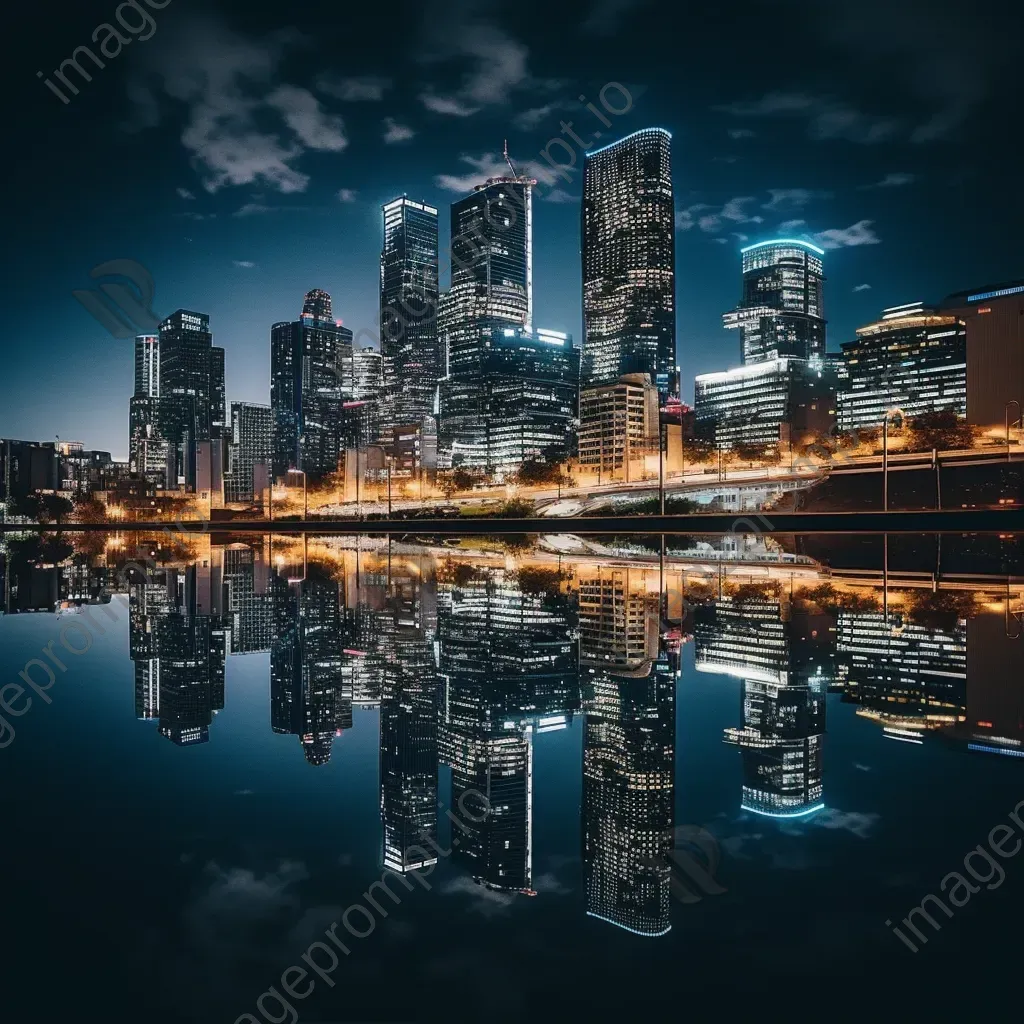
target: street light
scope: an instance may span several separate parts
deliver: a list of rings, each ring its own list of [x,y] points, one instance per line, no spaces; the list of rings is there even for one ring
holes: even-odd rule
[[[1010,437],[1009,433],[1010,429],[1009,411],[1011,406],[1016,406],[1018,416],[1013,422],[1015,426],[1022,416],[1021,404],[1016,400],[1011,400],[1006,403],[1005,409],[1006,433],[1007,460],[1011,462],[1010,441]]]
[[[886,411],[883,421],[883,511],[888,511],[888,430],[889,419],[892,415],[897,414],[901,417],[901,422],[905,415],[903,410],[897,407],[892,407]]]

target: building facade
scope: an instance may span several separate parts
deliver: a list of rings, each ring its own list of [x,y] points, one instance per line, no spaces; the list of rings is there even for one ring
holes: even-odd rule
[[[281,478],[291,469],[302,469],[312,481],[336,471],[344,447],[342,439],[343,406],[348,397],[344,381],[344,365],[352,361],[352,332],[333,319],[331,299],[326,292],[315,290],[307,293],[302,314],[298,321],[275,323],[271,330],[272,471],[275,479]]]
[[[881,320],[857,329],[857,340],[841,345],[846,379],[839,395],[838,419],[840,430],[848,431],[863,427],[879,427],[889,410],[898,409],[910,418],[929,412],[948,410],[961,417],[967,413],[967,332],[964,323],[951,314],[940,314],[915,303],[884,310]]]
[[[948,296],[940,305],[940,310],[965,322],[967,338],[966,345],[967,381],[966,414],[969,424],[984,427],[1000,426],[1019,419],[1024,402],[1024,280],[982,287]]]
[[[228,471],[224,478],[225,500],[234,503],[250,503],[257,497],[254,493],[254,467],[257,462],[268,466],[272,460],[272,420],[271,407],[252,403],[232,402],[231,407],[231,424],[228,448]]]
[[[739,330],[741,362],[745,365],[787,357],[806,359],[824,356],[826,342],[823,312],[823,250],[809,242],[781,239],[758,243],[742,249],[743,294],[738,307],[723,316],[724,327]]]
[[[441,345],[446,374],[439,389],[439,447],[441,464],[447,466],[459,459],[478,465],[486,464],[486,408],[488,399],[485,369],[491,340],[505,329],[530,331],[532,323],[532,250],[534,178],[514,174],[489,179],[471,194],[451,205],[451,286],[440,304]]]
[[[526,461],[537,458],[559,461],[574,454],[579,394],[580,354],[566,333],[507,326],[481,328],[479,368],[473,376],[453,376],[445,383],[446,415],[443,419],[451,465],[479,468],[503,478]]]
[[[659,413],[658,392],[649,374],[625,374],[618,382],[581,390],[578,460],[581,467],[607,476],[609,480],[620,474],[628,478],[628,470],[635,457],[642,457],[659,446]]]
[[[224,350],[213,346],[208,314],[180,309],[161,322],[159,329],[159,397],[164,401],[137,412],[132,434],[144,424],[154,424],[169,446],[168,464],[174,459],[174,472],[167,472],[166,486],[176,486],[180,481],[190,487],[195,485],[195,463],[194,450],[196,442],[222,437],[225,423]]]
[[[800,443],[812,437],[832,433],[836,420],[836,379],[831,364],[821,360],[806,360],[784,357],[742,366],[731,370],[698,375],[695,379],[695,432],[698,437],[711,441],[717,448],[728,449],[741,445],[765,447]]]
[[[670,133],[657,127],[638,131],[610,145],[587,153],[584,167],[581,233],[584,319],[583,382],[586,387],[616,382],[623,374],[648,373],[663,397],[667,397],[675,361],[675,235]]]
[[[434,414],[438,382],[442,374],[437,319],[438,295],[438,210],[404,196],[383,205],[383,240],[380,264],[380,340],[383,362],[384,403],[387,423],[413,422]]]

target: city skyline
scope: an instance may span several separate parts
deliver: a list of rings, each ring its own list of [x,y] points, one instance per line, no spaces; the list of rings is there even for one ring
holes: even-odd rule
[[[265,402],[270,357],[262,342],[267,325],[296,316],[295,296],[317,286],[330,291],[346,327],[376,329],[380,206],[404,192],[442,210],[474,181],[500,170],[504,137],[516,163],[546,186],[534,222],[536,322],[583,339],[578,258],[582,148],[558,127],[564,120],[588,144],[602,131],[601,144],[647,126],[664,126],[674,137],[677,344],[686,400],[696,374],[734,365],[735,339],[720,328],[721,312],[736,307],[736,252],[800,219],[796,232],[826,247],[828,343],[833,352],[882,308],[912,301],[933,302],[956,290],[1020,276],[1009,245],[1019,213],[1011,209],[996,219],[957,216],[964,193],[999,195],[1010,175],[992,142],[1010,101],[1000,90],[1006,55],[954,12],[938,12],[927,28],[956,71],[941,88],[921,78],[925,57],[913,51],[913,17],[906,5],[887,6],[886,31],[870,42],[847,18],[828,25],[813,14],[797,29],[799,3],[785,21],[800,59],[781,71],[774,92],[735,60],[731,79],[707,74],[713,58],[696,49],[672,70],[658,39],[642,62],[633,46],[650,11],[644,3],[624,7],[615,21],[604,7],[578,6],[590,50],[586,60],[545,40],[549,12],[514,19],[468,7],[410,13],[410,54],[433,58],[382,71],[372,44],[350,72],[315,45],[297,68],[296,52],[269,10],[249,7],[244,30],[231,3],[202,16],[172,4],[158,14],[156,36],[101,71],[66,108],[35,77],[89,36],[80,10],[68,15],[26,75],[33,128],[64,133],[68,148],[87,154],[71,174],[28,157],[13,169],[22,197],[11,240],[22,256],[9,275],[18,337],[30,337],[43,294],[62,327],[55,351],[63,380],[60,403],[41,402],[35,391],[48,371],[37,346],[19,345],[11,358],[12,378],[22,384],[3,411],[0,435],[30,438],[71,437],[126,458],[124,428],[109,413],[132,391],[122,343],[106,334],[69,294],[89,285],[89,269],[117,256],[135,258],[153,273],[157,314],[180,308],[204,310],[227,359],[228,401]],[[296,104],[315,98],[307,137],[282,135],[274,151],[259,133],[231,170],[211,162],[237,134],[219,120],[206,138],[187,131],[202,100],[236,95],[290,124],[304,124]],[[606,128],[589,109],[611,81],[629,89],[633,108]],[[174,55],[187,39],[198,39],[193,74],[170,75]],[[770,37],[781,28],[756,4],[748,17]],[[750,56],[760,42],[753,31],[733,41],[738,56]],[[360,14],[348,29],[354,41],[369,31],[368,16]],[[561,174],[539,156],[552,138],[551,160],[576,166]],[[881,61],[892,71],[881,90],[870,73]],[[703,13],[702,30],[716,31],[720,15]],[[217,54],[230,54],[219,80],[212,72]],[[83,187],[95,193],[88,211],[77,202]],[[295,14],[300,33],[308,12]]]

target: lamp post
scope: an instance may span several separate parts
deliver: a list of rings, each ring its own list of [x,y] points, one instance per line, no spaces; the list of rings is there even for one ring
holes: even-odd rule
[[[1006,403],[1005,409],[1007,462],[1011,461],[1010,442],[1010,426],[1009,411],[1011,406],[1016,406],[1018,416],[1013,422],[1015,425],[1022,417],[1022,412],[1020,403],[1016,400],[1011,400]]]
[[[664,467],[665,429],[663,425],[659,421],[659,491],[660,513],[663,517],[665,513],[665,490]]]
[[[891,415],[898,414],[903,418],[904,414],[903,411],[897,407],[893,407],[886,410],[883,421],[883,511],[888,511],[888,424]]]

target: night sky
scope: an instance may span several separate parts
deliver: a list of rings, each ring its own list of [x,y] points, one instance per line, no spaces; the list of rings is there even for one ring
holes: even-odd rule
[[[64,105],[35,73],[48,74],[116,17],[114,0],[77,0],[27,6],[9,25],[4,71],[8,106],[4,364],[0,437],[75,439],[127,458],[128,400],[133,389],[131,341],[112,338],[71,295],[90,284],[90,269],[116,257],[136,260],[151,271],[159,316],[181,307],[209,313],[215,343],[226,347],[228,400],[269,401],[269,325],[298,315],[307,289],[326,288],[346,326],[376,332],[381,203],[405,192],[439,207],[445,247],[450,203],[501,164],[504,137],[515,161],[543,182],[535,219],[535,322],[582,338],[579,243],[580,147],[575,172],[557,175],[541,155],[565,119],[585,141],[602,130],[601,144],[645,126],[672,131],[677,225],[678,352],[685,398],[692,398],[694,374],[738,364],[738,339],[719,325],[739,296],[741,245],[781,235],[811,239],[825,247],[830,350],[887,306],[1024,276],[1018,142],[1022,91],[1015,59],[1024,20],[1019,5],[867,0],[851,3],[772,0],[706,5],[608,0],[577,2],[339,4],[307,0],[285,5],[254,0],[161,0],[149,26],[130,4],[121,4],[126,44]],[[605,127],[586,106],[612,81],[628,90],[633,106]],[[605,94],[612,108],[624,102],[614,86]],[[552,160],[568,160],[565,147],[554,145]]]

